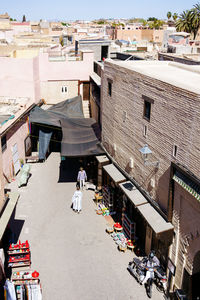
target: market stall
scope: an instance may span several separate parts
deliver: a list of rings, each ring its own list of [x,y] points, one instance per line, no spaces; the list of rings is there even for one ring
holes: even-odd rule
[[[35,270],[31,270],[31,255],[30,246],[28,240],[23,243],[19,240],[19,244],[10,244],[7,254],[8,259],[7,263],[9,272],[6,273],[12,275],[6,276],[6,280],[4,284],[4,300],[25,300],[29,299],[34,300],[42,300],[42,290],[38,272]]]
[[[102,188],[103,192],[103,202],[105,206],[109,209],[110,213],[116,221],[121,221],[122,214],[123,202],[122,193],[119,187],[119,184],[125,181],[126,181],[126,179],[123,175],[114,165],[115,164],[110,164],[103,166],[103,176],[102,180],[103,184]]]

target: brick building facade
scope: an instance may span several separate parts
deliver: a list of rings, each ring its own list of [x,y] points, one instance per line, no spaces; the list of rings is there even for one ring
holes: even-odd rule
[[[138,183],[159,206],[168,219],[173,222],[175,232],[169,255],[173,263],[177,265],[181,263],[180,245],[176,245],[177,235],[180,243],[182,238],[191,231],[190,226],[183,226],[183,224],[190,224],[190,217],[195,206],[195,217],[191,226],[195,230],[200,227],[199,214],[200,204],[197,199],[175,182],[172,172],[172,162],[176,165],[180,164],[186,167],[194,176],[199,177],[199,167],[198,160],[200,156],[200,89],[198,85],[200,78],[200,71],[191,67],[183,67],[179,64],[166,62],[148,62],[144,61],[136,62],[114,62],[107,59],[104,66],[104,73],[102,77],[101,111],[102,125],[102,142],[105,148],[123,170],[133,177]],[[154,162],[159,160],[160,164],[158,169],[153,164],[145,166],[139,151],[147,143],[152,152],[152,156],[149,161]],[[192,248],[188,247],[185,256],[185,265],[189,264],[194,258],[200,248],[200,242],[197,237],[196,246]],[[174,282],[179,289],[183,284],[184,265],[180,265],[181,270],[177,270]],[[186,272],[191,276],[194,268],[191,262]],[[177,208],[181,197],[183,205],[182,209]],[[190,214],[185,213],[187,204],[190,208]],[[185,218],[184,222],[179,222],[180,218]],[[173,184],[173,193],[170,193],[170,189]],[[130,169],[130,160],[134,161]],[[182,217],[181,213],[186,214]],[[196,273],[200,272],[199,268]]]

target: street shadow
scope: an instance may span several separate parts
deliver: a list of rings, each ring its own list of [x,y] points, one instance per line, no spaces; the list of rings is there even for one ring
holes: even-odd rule
[[[61,160],[60,165],[60,169],[58,183],[67,182],[75,182],[77,181],[77,177],[78,173],[79,170],[82,165],[81,161],[79,159],[75,158],[65,158],[65,160]]]
[[[8,268],[8,256],[7,252],[11,243],[15,244],[18,242],[20,234],[24,225],[25,221],[26,220],[20,220],[15,218],[16,208],[15,208],[12,214],[10,219],[3,236],[2,240],[1,244],[2,243],[5,255],[5,263],[4,267],[5,267],[6,278],[10,278],[11,276],[12,270],[9,266]]]
[[[97,164],[96,160],[94,156],[88,156],[86,157],[65,157],[60,163],[60,167],[58,183],[67,182],[77,182],[77,178],[80,167],[84,167],[82,168],[86,171],[87,177],[87,181],[96,184],[97,170]]]
[[[25,222],[25,220],[17,219],[15,217],[16,208],[15,208],[12,214],[6,231],[8,231],[8,233],[7,233],[10,243],[14,243],[15,244],[17,243],[23,227]]]

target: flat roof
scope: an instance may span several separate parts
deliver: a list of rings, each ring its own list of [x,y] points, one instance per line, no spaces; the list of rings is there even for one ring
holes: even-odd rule
[[[129,181],[124,182],[119,184],[120,187],[126,195],[135,206],[139,206],[148,203],[147,199],[143,196],[141,192],[137,189],[133,183]]]
[[[171,230],[174,228],[172,224],[169,222],[165,221],[165,220],[149,203],[137,207],[140,212],[146,220],[147,222],[156,234],[158,234],[166,231]]]
[[[123,175],[113,164],[108,164],[110,165],[103,166],[103,168],[107,173],[113,180],[114,182],[119,183],[126,181],[126,179]]]
[[[101,78],[102,77],[98,76],[94,71],[90,76],[95,83],[100,87],[101,85]]]
[[[200,66],[196,65],[191,66],[173,62],[163,61],[114,61],[110,59],[106,59],[104,63],[106,67],[106,63],[113,64],[133,71],[156,79],[172,85],[189,91],[200,95]]]

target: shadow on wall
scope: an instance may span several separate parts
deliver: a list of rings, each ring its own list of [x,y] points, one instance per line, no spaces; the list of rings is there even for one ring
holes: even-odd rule
[[[168,199],[169,189],[170,171],[170,166],[162,175],[159,179],[158,181],[158,185],[156,197],[156,200],[164,213],[167,215],[168,207]]]

